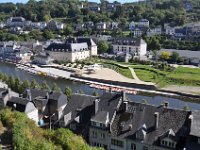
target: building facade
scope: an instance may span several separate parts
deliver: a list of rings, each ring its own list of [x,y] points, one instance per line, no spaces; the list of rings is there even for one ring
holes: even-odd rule
[[[138,39],[132,38],[117,38],[117,40],[116,38],[112,44],[113,50],[113,51],[115,54],[120,53],[128,53],[133,55],[134,56],[139,56],[137,57],[144,56],[145,56],[147,51],[147,44],[143,39],[137,38]]]
[[[79,60],[83,60],[92,56],[96,56],[97,54],[97,46],[92,39],[86,38],[76,38],[78,39],[73,38],[72,39],[68,39],[65,43],[53,43],[48,46],[47,49],[46,49],[50,56],[56,60],[61,61],[65,61],[74,62]]]

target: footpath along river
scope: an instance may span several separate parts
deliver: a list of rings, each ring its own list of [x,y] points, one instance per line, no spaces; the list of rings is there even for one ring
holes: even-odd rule
[[[55,83],[63,90],[66,86],[68,86],[74,91],[72,92],[76,92],[81,89],[82,90],[87,94],[91,94],[94,90],[98,91],[99,94],[101,94],[104,92],[101,90],[94,89],[89,87],[89,85],[72,81],[63,79],[55,79],[29,73],[23,70],[17,68],[15,65],[2,62],[0,62],[0,71],[8,75],[13,75],[14,77],[18,77],[22,80],[28,79],[30,82],[34,79],[39,83],[41,83],[44,81],[46,81],[49,86],[52,86],[54,82]],[[157,106],[164,102],[165,101],[169,102],[169,107],[178,108],[182,109],[184,106],[188,106],[193,110],[200,110],[200,103],[194,102],[187,102],[180,98],[174,98],[162,96],[154,94],[146,94],[139,92],[141,93],[139,93],[135,95],[128,95],[130,99],[135,100],[133,101],[139,102],[143,101],[145,99],[150,104],[157,105]]]

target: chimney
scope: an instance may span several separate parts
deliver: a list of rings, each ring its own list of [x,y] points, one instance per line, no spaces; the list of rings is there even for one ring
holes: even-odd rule
[[[154,114],[155,119],[154,117],[155,121],[155,129],[157,129],[159,124],[159,114],[160,113],[156,112]]]
[[[125,112],[128,112],[128,102],[124,102],[124,106]]]
[[[126,101],[126,91],[124,89],[122,92],[122,101]]]
[[[164,102],[164,107],[167,108],[169,107],[169,102]]]
[[[99,107],[99,103],[100,99],[96,99],[95,102],[95,115],[98,111]]]
[[[106,119],[106,126],[109,122],[109,112],[107,112]]]
[[[30,89],[28,89],[27,88],[26,93],[27,100],[28,98],[30,102],[32,100],[31,96],[31,92]]]

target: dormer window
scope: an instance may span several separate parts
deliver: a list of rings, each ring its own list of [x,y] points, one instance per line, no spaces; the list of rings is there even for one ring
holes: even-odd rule
[[[139,129],[136,133],[136,138],[140,140],[144,140],[147,132],[147,128],[145,124],[143,126],[139,128]]]

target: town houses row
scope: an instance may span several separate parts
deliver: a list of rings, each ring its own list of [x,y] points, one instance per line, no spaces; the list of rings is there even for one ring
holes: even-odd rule
[[[29,118],[35,121],[37,125],[42,127],[44,126],[52,128],[56,128],[63,127],[68,128],[77,134],[82,135],[89,144],[93,146],[105,148],[107,150],[172,150],[170,149],[178,150],[182,150],[185,148],[188,150],[200,150],[200,132],[199,128],[200,122],[199,117],[200,111],[187,111],[171,108],[169,107],[169,103],[165,102],[159,106],[138,103],[128,98],[125,91],[120,93],[106,92],[100,96],[96,96],[74,93],[69,101],[68,98],[65,94],[52,91],[33,89],[27,89],[24,93],[19,96],[10,96],[10,90],[6,87],[0,88],[0,108],[10,107],[14,111],[18,111],[26,113]]]
[[[30,62],[32,57],[34,57],[33,62],[35,63],[45,65],[43,64],[48,64],[52,63],[53,60],[58,61],[74,62],[77,61],[85,59],[93,56],[97,56],[97,46],[93,39],[91,38],[83,37],[80,37],[76,38],[68,38],[65,40],[52,40],[44,42],[17,42],[13,41],[7,42],[1,42],[0,45],[0,58],[5,60],[9,60],[17,62],[24,62],[22,63]],[[147,46],[146,42],[142,39],[138,38],[114,38],[111,43],[112,47],[113,53],[116,56],[123,56],[124,58],[128,55],[132,57],[134,57],[141,58],[146,56],[147,50]]]
[[[129,30],[131,31],[133,36],[136,37],[140,37],[145,34],[148,36],[162,35],[166,35],[172,38],[181,40],[182,39],[189,39],[197,37],[200,35],[200,23],[198,22],[193,23],[189,23],[181,27],[177,27],[172,25],[166,22],[163,26],[161,25],[151,29],[149,20],[145,19],[141,19],[137,22],[133,22],[135,21],[130,22],[128,27],[124,27],[119,24],[119,23],[115,21],[111,22],[99,22],[95,24],[94,22],[90,21],[78,24],[74,27],[76,31],[81,31],[87,29],[96,29],[97,31],[101,31],[103,32],[109,30],[121,29],[125,30]],[[27,21],[25,18],[21,17],[10,17],[5,23],[3,22],[0,23],[0,28],[10,28],[11,31],[18,32],[20,33],[27,30],[36,29],[45,30],[43,29],[54,30],[62,30],[66,27],[64,23],[56,22],[55,20],[51,20],[48,22],[37,22]]]

